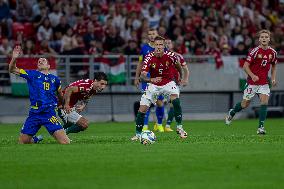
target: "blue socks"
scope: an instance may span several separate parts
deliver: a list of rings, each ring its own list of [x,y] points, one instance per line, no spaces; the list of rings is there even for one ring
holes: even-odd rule
[[[144,125],[148,125],[150,112],[150,108],[149,108],[145,115],[144,121]]]
[[[156,112],[157,122],[158,124],[162,124],[164,116],[164,106],[160,107],[157,106],[156,108]]]

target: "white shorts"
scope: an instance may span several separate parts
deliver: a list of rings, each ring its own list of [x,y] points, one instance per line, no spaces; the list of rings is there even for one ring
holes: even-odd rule
[[[165,99],[168,99],[170,95],[171,95],[175,94],[179,96],[180,92],[179,88],[173,80],[165,85],[161,86],[158,86],[150,83],[148,86],[148,87],[142,96],[140,101],[140,105],[145,105],[149,107],[150,107],[151,103],[155,104],[158,98],[158,96],[163,95]]]
[[[248,85],[248,86],[244,91],[243,99],[247,100],[251,100],[255,95],[256,94],[263,94],[269,96],[270,96],[270,89],[268,84],[264,85]]]
[[[82,116],[83,115],[81,115],[76,111],[75,106],[74,109],[73,107],[71,111],[68,115],[63,109],[60,110],[65,122],[70,122],[76,124]]]

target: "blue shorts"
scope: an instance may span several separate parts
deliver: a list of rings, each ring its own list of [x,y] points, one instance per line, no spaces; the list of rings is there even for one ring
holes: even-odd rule
[[[40,112],[36,113],[31,111],[30,110],[29,115],[24,124],[21,130],[22,135],[23,134],[26,134],[32,136],[36,134],[43,124],[51,136],[55,131],[62,129],[62,127],[56,116],[56,111],[53,109],[49,110],[51,111],[45,112]]]

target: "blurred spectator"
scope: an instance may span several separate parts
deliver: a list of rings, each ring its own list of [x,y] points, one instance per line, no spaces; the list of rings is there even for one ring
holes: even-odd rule
[[[71,28],[69,28],[66,33],[66,34],[63,35],[62,40],[62,47],[61,52],[66,51],[70,51],[70,50],[75,48],[79,45],[78,44],[77,40],[73,32],[73,29]]]
[[[117,53],[122,52],[123,48],[123,46],[125,43],[123,39],[118,33],[115,27],[111,27],[107,36],[106,37],[103,45],[105,50],[112,53]]]
[[[57,4],[55,4],[52,8],[52,12],[48,14],[48,17],[50,21],[52,27],[56,27],[59,24],[60,20],[60,19],[63,15],[60,9],[60,6]]]
[[[99,37],[95,35],[95,29],[93,24],[91,23],[88,24],[88,28],[87,32],[83,37],[84,43],[86,48],[89,49],[90,47],[90,42],[96,40],[100,39],[99,38]]]
[[[205,52],[206,55],[210,55],[214,56],[215,60],[215,64],[217,69],[221,68],[223,65],[223,63],[221,57],[221,53],[218,47],[217,46],[217,42],[215,41],[210,41],[208,44],[207,48]]]
[[[233,55],[246,55],[248,51],[249,50],[245,49],[245,46],[243,42],[239,42],[236,48],[233,48],[232,52],[230,53]]]
[[[11,19],[11,15],[10,10],[8,5],[4,0],[0,0],[0,23],[2,28],[2,32],[9,38],[13,37],[12,36],[12,24],[13,20]]]
[[[23,50],[23,54],[26,55],[32,55],[36,54],[35,47],[35,46],[32,40],[26,40],[24,44]]]
[[[24,0],[20,1],[17,1],[16,14],[17,15],[15,15],[18,22],[29,22],[31,21],[33,17],[32,16],[33,14],[32,9],[31,5],[32,6],[28,1],[29,0]]]
[[[64,35],[70,27],[70,26],[67,22],[66,15],[65,17],[64,15],[60,17],[60,21],[58,25],[54,28],[54,32],[61,32],[62,35]]]
[[[124,49],[124,54],[129,55],[135,55],[139,54],[139,50],[137,44],[137,42],[133,40],[129,40],[128,43],[128,44]]]
[[[157,29],[159,25],[160,20],[160,16],[157,12],[156,8],[153,6],[152,5],[149,9],[149,13],[145,16],[148,20],[150,28],[152,28]]]
[[[37,50],[37,53],[40,54],[48,56],[52,56],[57,54],[55,50],[52,49],[49,45],[49,44],[48,40],[45,39],[41,41],[40,45]]]
[[[0,55],[10,56],[12,52],[13,48],[12,50],[11,44],[10,46],[8,39],[7,38],[3,38],[1,43],[0,46]]]
[[[158,29],[160,35],[170,38],[178,44],[180,52],[184,53],[199,54],[206,54],[205,50],[212,41],[216,41],[216,46],[223,54],[232,53],[243,53],[247,54],[248,49],[257,44],[255,36],[257,31],[261,29],[268,29],[272,31],[273,47],[282,52],[283,45],[284,19],[284,3],[279,0],[270,1],[227,0],[210,1],[208,0],[150,0],[146,1],[136,0],[115,0],[109,1],[105,0],[101,1],[87,0],[12,0],[0,0],[0,39],[7,37],[12,44],[16,44],[30,38],[39,42],[35,41],[37,47],[44,40],[48,40],[48,44],[58,53],[84,53],[92,51],[93,54],[98,51],[115,53],[122,52],[126,49],[125,46],[129,46],[128,41],[132,40],[136,41],[138,48],[147,38],[147,32],[149,28],[154,28]],[[33,35],[33,31],[37,31],[37,35]],[[13,30],[17,32],[12,35]],[[240,42],[242,45],[241,49],[239,46]],[[73,30],[69,31],[70,26]],[[100,48],[103,43],[103,49]],[[92,23],[93,27],[89,25]]]
[[[51,38],[53,34],[53,30],[52,30],[50,22],[48,18],[45,18],[42,25],[39,28],[37,32],[37,39],[40,41],[47,40],[48,42]]]
[[[229,46],[228,44],[223,44],[222,49],[222,56],[229,56],[230,55],[230,51]]]

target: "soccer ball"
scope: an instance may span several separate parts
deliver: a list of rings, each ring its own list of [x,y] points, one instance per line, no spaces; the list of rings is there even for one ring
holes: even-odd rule
[[[148,130],[149,131],[143,131],[141,134],[140,140],[141,144],[147,145],[152,144],[156,141],[156,137],[154,133],[153,132]]]

